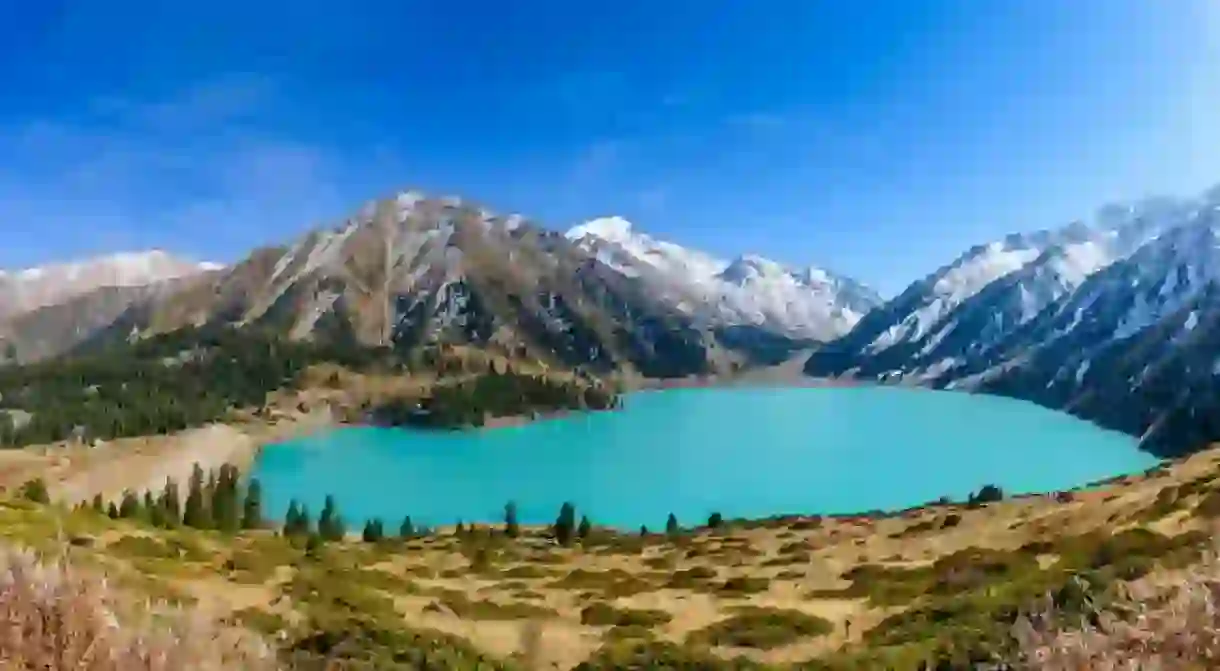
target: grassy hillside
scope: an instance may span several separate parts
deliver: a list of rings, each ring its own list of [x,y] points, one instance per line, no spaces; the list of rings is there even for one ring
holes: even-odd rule
[[[581,522],[573,510],[560,528],[508,530],[505,526],[435,530],[402,529],[404,520],[346,520],[347,539],[334,541],[336,516],[306,532],[295,524],[287,536],[270,529],[197,529],[155,520],[135,506],[111,516],[90,508],[71,511],[18,498],[0,502],[0,532],[8,543],[55,555],[66,553],[72,564],[107,573],[125,593],[190,605],[275,640],[281,662],[297,668],[321,668],[324,659],[345,661],[347,668],[731,668],[790,667],[836,669],[966,669],[983,660],[1016,662],[1035,647],[1061,641],[1093,641],[1087,649],[1112,656],[1131,647],[1137,631],[1112,619],[1131,617],[1131,596],[1146,593],[1145,607],[1181,610],[1184,597],[1164,589],[1193,574],[1195,594],[1211,583],[1206,563],[1214,518],[1220,517],[1220,453],[1208,451],[1168,468],[1076,492],[987,503],[937,504],[895,515],[830,518],[794,517],[750,522],[712,519],[697,529],[671,528],[662,533],[617,533]],[[1107,629],[1078,631],[1082,616]]]

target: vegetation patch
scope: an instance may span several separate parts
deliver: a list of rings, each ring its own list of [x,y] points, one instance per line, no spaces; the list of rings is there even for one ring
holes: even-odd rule
[[[676,571],[672,574],[664,586],[670,589],[681,589],[695,591],[714,591],[713,581],[717,579],[718,574],[714,569],[704,566],[695,566],[690,568]]]
[[[767,591],[770,585],[770,581],[767,577],[741,575],[743,576],[734,576],[727,579],[721,584],[718,590],[722,595],[730,596],[741,596],[755,594]]]
[[[611,569],[602,571],[579,568],[570,572],[564,577],[548,586],[553,589],[580,590],[595,591],[610,599],[633,596],[637,594],[654,591],[658,586],[622,569]]]
[[[823,636],[834,631],[833,624],[825,619],[797,610],[751,607],[738,608],[733,616],[688,635],[687,642],[714,646],[771,649],[791,644],[803,639]]]
[[[672,615],[665,611],[653,610],[618,608],[606,603],[598,602],[585,607],[581,612],[581,620],[582,624],[593,626],[633,627],[650,628],[666,624],[672,620]]]
[[[501,603],[488,600],[471,600],[463,593],[450,593],[441,598],[438,602],[440,606],[449,611],[459,618],[477,620],[513,620],[556,617],[557,613],[552,609],[528,603]]]

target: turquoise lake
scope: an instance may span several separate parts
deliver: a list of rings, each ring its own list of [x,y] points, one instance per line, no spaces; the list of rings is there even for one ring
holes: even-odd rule
[[[731,517],[762,517],[786,513],[845,513],[906,508],[946,496],[962,498],[986,483],[998,484],[1009,494],[1066,489],[1111,476],[1142,471],[1159,460],[1136,449],[1135,439],[1026,402],[954,392],[860,387],[685,389],[629,394],[621,411],[584,414],[514,427],[446,433],[384,428],[343,428],[265,447],[254,469],[264,488],[266,514],[280,520],[291,498],[307,503],[316,516],[327,493],[333,494],[349,527],[358,530],[364,519],[380,516],[393,531],[408,513],[416,524],[445,525],[463,521],[499,522],[506,502],[516,500],[522,523],[550,523],[565,500],[597,523],[633,529],[641,525],[660,530],[671,511],[685,524],[702,524],[713,510]]]

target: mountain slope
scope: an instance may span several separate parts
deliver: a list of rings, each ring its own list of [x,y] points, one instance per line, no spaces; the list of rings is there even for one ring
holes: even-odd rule
[[[0,271],[0,320],[25,312],[60,303],[104,287],[139,287],[170,279],[180,278],[220,269],[216,264],[187,261],[158,250],[123,253],[70,263],[55,264],[16,271]]]
[[[924,280],[912,284],[901,296],[868,315],[850,334],[812,355],[806,371],[817,376],[851,375],[863,378],[901,378],[919,381],[938,377],[996,345],[1059,298],[1072,292],[1093,274],[1129,254],[1159,233],[1187,222],[1192,211],[1187,204],[1159,198],[1128,207],[1112,206],[1103,209],[1092,226],[1076,223],[1057,230],[1018,235],[972,249]]]
[[[1205,435],[1208,439],[1220,437],[1220,423],[1209,423],[1203,419],[1220,409],[1216,386],[1220,343],[1214,335],[1220,320],[1220,217],[1215,208],[1199,210],[1191,223],[1174,228],[1141,247],[1136,253],[1092,276],[1074,292],[1061,298],[996,346],[935,381],[938,386],[973,389],[1022,397],[1056,407],[1142,437],[1150,449],[1168,454]]]
[[[798,272],[758,256],[742,255],[730,262],[636,232],[630,222],[618,217],[596,219],[571,229],[565,237],[620,274],[642,281],[658,299],[703,324],[721,328],[747,326],[793,338],[826,341],[846,333],[864,314],[882,302],[878,294],[855,281],[812,267]]]
[[[517,217],[503,218],[453,199],[429,199],[413,192],[372,204],[334,230],[312,232],[287,247],[258,250],[242,263],[191,282],[177,291],[131,306],[98,341],[169,331],[186,326],[231,325],[260,328],[289,338],[331,342],[347,346],[389,347],[406,352],[433,345],[464,344],[560,366],[606,371],[629,369],[648,376],[676,376],[705,373],[728,363],[727,354],[710,333],[688,316],[651,296],[645,285],[602,264],[561,235],[537,227]]]

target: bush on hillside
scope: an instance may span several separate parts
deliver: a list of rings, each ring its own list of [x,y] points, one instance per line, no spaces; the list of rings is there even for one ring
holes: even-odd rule
[[[1135,582],[1126,586],[1124,598],[1100,612],[1090,613],[1090,617],[1066,616],[1051,601],[1045,604],[1032,616],[1019,618],[1013,630],[1024,668],[1034,671],[1065,671],[1084,668],[1106,671],[1122,669],[1158,669],[1162,671],[1181,671],[1220,667],[1220,555],[1214,549],[1203,562],[1191,569],[1188,575],[1174,587],[1166,589],[1149,582]]]
[[[157,609],[157,627],[146,621],[143,627],[122,616],[137,609],[123,609],[123,603],[106,587],[106,582],[78,573],[62,562],[41,563],[32,553],[0,548],[0,661],[4,669],[38,669],[42,671],[183,671],[190,670],[219,671],[237,668],[258,671],[277,668],[273,653],[257,638],[242,630],[223,628],[192,611]]]

